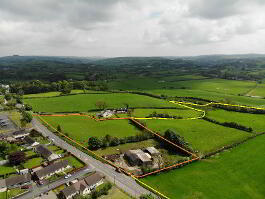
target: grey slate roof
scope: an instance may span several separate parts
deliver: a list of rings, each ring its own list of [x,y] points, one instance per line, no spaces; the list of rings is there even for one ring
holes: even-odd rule
[[[31,181],[31,175],[29,174],[24,174],[26,175],[22,175],[11,177],[6,179],[6,186],[8,187],[13,186],[17,184],[21,184],[26,183],[30,181]]]
[[[67,198],[69,196],[74,194],[78,192],[73,185],[67,187],[61,191],[63,195]]]
[[[29,134],[29,133],[23,130],[19,130],[21,131],[17,131],[13,132],[13,135],[18,135],[16,136],[20,135],[24,135]]]
[[[42,155],[40,156],[42,156],[47,159],[49,158],[47,157],[49,157],[53,154],[52,151],[51,151],[43,145],[39,145],[36,147],[36,151]]]
[[[31,137],[27,136],[24,138],[25,143],[26,141],[27,143],[27,144],[31,145],[35,143],[35,142]]]
[[[84,179],[87,185],[90,186],[91,186],[97,183],[102,179],[103,179],[103,175],[102,175],[97,172],[98,173],[93,174],[89,176]]]
[[[57,162],[50,165],[42,169],[35,172],[35,174],[39,179],[48,175],[55,172],[60,169],[62,168],[66,168],[69,164],[67,160],[62,160],[64,161]]]

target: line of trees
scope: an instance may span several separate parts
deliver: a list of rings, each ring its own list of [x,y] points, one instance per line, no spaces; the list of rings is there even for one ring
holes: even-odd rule
[[[150,118],[154,118],[152,117],[161,118],[168,118],[177,119],[181,119],[184,117],[178,116],[172,116],[166,113],[158,113],[155,111],[146,117]]]
[[[244,113],[259,114],[265,114],[265,110],[261,109],[248,108],[244,107],[234,106],[227,106],[219,104],[213,104],[215,105],[211,105],[214,106],[216,108],[218,108],[230,111],[240,112]]]
[[[251,127],[247,127],[234,122],[223,122],[223,123],[207,117],[204,117],[203,119],[210,122],[220,125],[227,127],[233,128],[241,130],[248,132],[253,132],[253,129]]]
[[[122,138],[114,137],[110,135],[106,135],[106,136],[101,138],[95,137],[90,137],[88,141],[88,148],[91,150],[96,150],[101,148],[105,148],[111,146],[117,146],[122,144],[138,142],[146,140],[153,138],[153,135],[143,132],[143,133],[133,136],[124,137]]]
[[[96,83],[92,81],[69,81],[65,80],[56,82],[48,83],[43,82],[39,80],[36,80],[28,82],[15,83],[10,85],[10,91],[11,93],[15,93],[20,95],[27,94],[31,94],[48,92],[57,91],[62,92],[62,94],[68,94],[74,89],[89,90],[99,90],[104,91],[108,90],[108,85],[104,83]]]

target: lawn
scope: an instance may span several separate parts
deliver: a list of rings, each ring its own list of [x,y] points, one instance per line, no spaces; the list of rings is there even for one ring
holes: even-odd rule
[[[29,157],[35,155],[37,154],[32,150],[34,149],[24,152],[26,153],[26,157]]]
[[[133,198],[129,196],[123,192],[115,186],[114,185],[110,191],[109,189],[109,193],[108,195],[104,195],[98,198],[101,199],[131,199]]]
[[[209,159],[199,161],[184,167],[184,168],[160,174],[161,175],[147,177],[142,180],[145,183],[157,189],[172,199],[193,199],[198,198],[202,199],[207,198],[224,199],[222,198],[231,199],[239,198],[242,199],[265,199],[265,191],[264,187],[265,181],[265,176],[264,167],[265,161],[264,157],[265,145],[264,146],[265,138],[265,134],[247,142],[231,150]]]
[[[8,190],[8,198],[12,198],[23,193],[27,191],[28,190],[24,190],[19,188],[13,188],[15,189]]]
[[[265,130],[265,125],[264,123],[265,119],[265,115],[263,114],[252,114],[235,112],[222,110],[213,110],[215,111],[211,111],[207,112],[207,117],[214,119],[220,122],[235,122],[239,124],[243,125],[247,127],[251,127],[254,131],[255,132],[264,132]]]
[[[3,175],[15,172],[17,171],[11,166],[7,165],[3,165],[1,166],[0,167],[0,175]]]
[[[61,149],[61,148],[55,145],[49,145],[47,148],[54,152]]]
[[[6,199],[7,198],[6,194],[7,196],[7,192],[0,192],[0,199]]]
[[[19,127],[21,127],[21,121],[22,117],[20,113],[16,111],[10,111],[12,112],[8,112],[10,113],[8,114],[11,120]],[[29,123],[27,124],[26,124],[25,128],[30,128],[33,126],[31,125],[33,124]]]
[[[98,137],[102,137],[108,134],[112,136],[121,137],[136,135],[142,132],[140,132],[140,131],[130,124],[128,120],[114,120],[104,121],[98,122],[94,120],[84,116],[79,116],[57,117],[53,117],[47,116],[49,117],[42,117],[42,118],[54,127],[56,128],[58,124],[60,125],[64,132],[67,132],[70,137],[80,142],[84,142],[86,143],[90,137],[94,136]]]
[[[73,167],[78,168],[83,168],[81,167],[85,166],[85,164],[75,157],[73,156],[69,156],[62,159],[67,160],[68,160],[69,164]]]
[[[37,158],[35,158],[27,160],[24,164],[23,162],[23,167],[26,168],[31,168],[41,165],[42,161],[43,163],[43,158],[39,157]]]
[[[90,110],[99,109],[95,104],[100,101],[107,103],[107,108],[116,108],[125,107],[127,103],[131,107],[175,107],[172,104],[164,100],[154,98],[150,97],[133,94],[123,93],[115,93],[113,94],[86,94],[72,95],[59,97],[45,98],[41,98],[25,99],[24,102],[28,104],[32,105],[34,111],[41,112],[79,112],[77,111],[85,112]]]
[[[193,149],[198,150],[204,154],[213,151],[222,147],[222,146],[231,144],[239,140],[241,140],[251,135],[246,132],[230,128],[225,127],[218,125],[202,120],[145,120],[149,128],[155,131],[163,133],[168,129],[172,129],[176,131],[176,133],[184,137],[186,141],[187,141],[191,144]]]

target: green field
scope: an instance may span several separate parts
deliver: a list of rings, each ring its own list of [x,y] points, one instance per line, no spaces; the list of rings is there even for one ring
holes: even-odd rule
[[[132,94],[124,93],[116,93],[114,94],[86,94],[72,95],[59,97],[45,98],[46,99],[41,98],[25,99],[24,102],[28,104],[32,105],[34,111],[49,112],[69,112],[80,111],[85,112],[92,109],[98,109],[95,102],[101,101],[106,102],[108,108],[116,108],[125,107],[125,104],[127,104],[131,107],[173,107],[175,106],[166,101],[154,98]]]
[[[147,117],[154,112],[156,112],[158,114],[168,114],[170,116],[179,116],[183,118],[189,118],[196,117],[200,116],[201,113],[187,108],[182,108],[184,107],[177,105],[173,105],[175,106],[179,109],[134,109],[133,114],[131,114],[135,117]]]
[[[55,92],[40,93],[36,94],[28,94],[23,96],[23,98],[38,98],[51,97],[60,96],[61,92],[57,92],[57,91]],[[82,90],[73,90],[72,89],[71,94],[77,94],[84,93],[84,91]],[[102,91],[98,91],[86,90],[85,93],[106,93]]]
[[[265,123],[264,125],[265,118],[265,114],[252,114],[235,112],[222,110],[213,110],[215,111],[211,111],[207,112],[207,117],[214,119],[220,122],[235,122],[239,124],[243,125],[247,127],[251,127],[254,131],[255,132],[265,132]]]
[[[119,138],[123,137],[135,135],[141,133],[140,131],[130,124],[128,120],[113,120],[98,122],[94,120],[87,117],[82,116],[78,117],[74,116],[62,117],[52,117],[48,116],[50,117],[42,117],[42,118],[54,127],[56,128],[58,124],[60,125],[64,132],[67,132],[72,139],[73,137],[76,141],[83,142],[86,144],[88,139],[93,136],[100,137],[102,137],[108,134],[112,136],[121,137]]]
[[[146,90],[146,91],[162,89],[164,90],[175,89],[183,89],[183,88],[191,90],[200,90],[225,94],[233,94],[231,95],[243,94],[247,92],[254,87],[255,87],[256,83],[255,82],[247,81],[226,80],[222,79],[209,79],[205,80],[199,79],[198,80],[190,78],[192,80],[182,81],[185,79],[170,77],[170,79],[164,78],[159,79],[149,78],[143,78],[131,79],[116,81],[110,83],[110,87],[115,89],[132,90]]]
[[[257,87],[250,92],[247,94],[251,96],[261,97],[265,97],[265,84],[258,84]]]
[[[144,120],[149,128],[155,131],[163,133],[168,129],[172,129],[176,131],[176,133],[184,137],[186,141],[188,141],[191,145],[194,150],[197,150],[205,154],[206,153],[213,151],[222,147],[222,146],[231,144],[237,141],[245,138],[251,135],[246,132],[230,128],[225,127],[218,125],[202,120]]]
[[[218,199],[233,199],[237,198],[244,199],[265,199],[265,191],[264,187],[265,181],[265,176],[264,167],[265,161],[264,157],[265,145],[264,146],[265,138],[265,134],[247,142],[231,150],[209,159],[200,161],[189,165],[182,168],[155,176],[151,176],[143,179],[143,182],[157,189],[172,199],[198,199],[196,198],[205,199],[213,198]]]

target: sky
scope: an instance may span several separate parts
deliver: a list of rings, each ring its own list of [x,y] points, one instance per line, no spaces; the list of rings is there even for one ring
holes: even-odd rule
[[[102,56],[106,57],[127,56],[187,56],[207,54],[233,54],[256,53],[265,53],[265,0],[0,0],[0,56],[4,56],[16,54],[23,55],[78,56]]]

